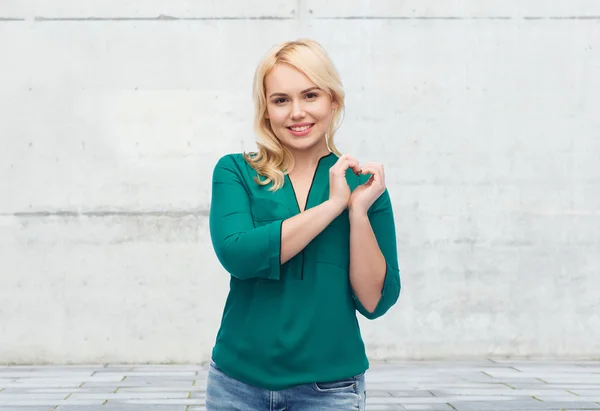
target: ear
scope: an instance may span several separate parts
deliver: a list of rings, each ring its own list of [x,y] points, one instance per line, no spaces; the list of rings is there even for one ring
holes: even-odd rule
[[[339,107],[339,103],[334,99],[332,102],[332,108],[333,110],[337,110]]]

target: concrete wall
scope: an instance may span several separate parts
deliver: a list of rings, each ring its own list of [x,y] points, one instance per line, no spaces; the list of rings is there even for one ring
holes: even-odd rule
[[[396,211],[403,290],[399,303],[382,320],[361,322],[372,359],[497,356],[600,357],[600,2],[594,0],[534,1],[353,1],[281,0],[243,1],[1,0],[0,13],[0,363],[123,362],[196,362],[208,360],[228,287],[228,278],[213,254],[207,228],[211,170],[223,153],[252,149],[250,82],[258,58],[274,43],[307,35],[325,45],[344,78],[349,110],[337,141],[342,150],[386,165],[388,182]]]

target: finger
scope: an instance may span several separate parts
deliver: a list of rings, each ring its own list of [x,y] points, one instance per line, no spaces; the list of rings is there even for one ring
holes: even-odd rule
[[[345,154],[338,159],[337,165],[339,168],[340,172],[344,172],[349,168],[351,168],[355,174],[361,173],[360,172],[360,167],[357,159],[351,155]]]
[[[378,170],[378,173],[385,182],[385,177],[383,164],[377,163],[369,163],[371,166],[377,170]]]
[[[381,180],[381,182],[384,186],[385,184],[385,180],[384,169],[382,164],[376,164],[376,168],[378,171],[377,175],[378,175]]]
[[[346,164],[346,168],[350,167],[352,168],[353,167],[357,168],[359,164],[358,160],[354,157],[350,155],[346,154],[345,153],[342,157],[343,159],[343,164],[344,162]]]
[[[383,171],[382,167],[380,165],[372,163],[366,163],[362,168],[362,174],[371,174],[371,178],[372,178],[374,183],[377,184],[384,186]]]
[[[375,171],[381,176],[382,180],[385,180],[384,168],[382,164],[370,162],[365,164],[365,167],[368,167],[373,170],[377,170]]]
[[[362,174],[370,174],[374,175],[376,174],[380,174],[380,171],[374,163],[367,163],[362,166]]]

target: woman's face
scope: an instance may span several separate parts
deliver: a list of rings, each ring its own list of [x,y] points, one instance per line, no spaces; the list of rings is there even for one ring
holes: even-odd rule
[[[311,149],[325,143],[325,135],[328,130],[333,117],[333,110],[338,108],[337,102],[333,101],[328,93],[320,89],[305,75],[290,65],[277,63],[265,79],[267,106],[267,112],[266,116],[270,121],[273,132],[282,143],[293,151]]]

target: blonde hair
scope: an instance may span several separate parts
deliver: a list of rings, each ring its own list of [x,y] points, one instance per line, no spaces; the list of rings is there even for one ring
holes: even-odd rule
[[[254,180],[261,185],[273,184],[268,190],[275,191],[283,186],[285,174],[290,171],[294,164],[294,159],[291,152],[281,143],[272,130],[269,119],[265,117],[267,110],[267,103],[265,79],[277,63],[282,63],[290,65],[303,73],[322,90],[328,93],[338,106],[334,112],[332,121],[326,134],[327,144],[330,151],[338,155],[341,155],[334,143],[334,136],[343,121],[345,93],[338,73],[322,46],[314,40],[306,39],[300,39],[296,41],[285,42],[274,47],[263,57],[255,72],[253,87],[253,100],[255,109],[254,128],[257,138],[258,152],[250,153],[244,153],[244,157],[251,167],[257,171],[258,175]],[[262,181],[259,176],[265,177]]]

